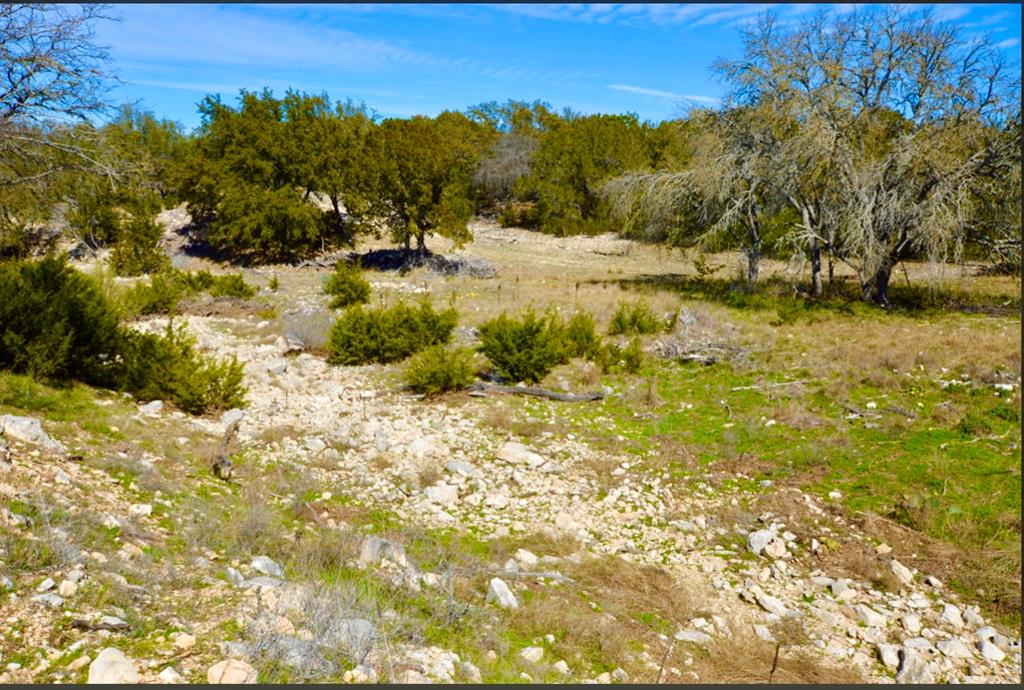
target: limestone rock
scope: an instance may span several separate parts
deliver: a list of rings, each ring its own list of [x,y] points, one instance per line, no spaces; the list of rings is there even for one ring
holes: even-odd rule
[[[858,604],[855,609],[859,620],[869,627],[884,627],[887,623],[887,618],[882,614],[863,604]]]
[[[160,400],[154,400],[150,402],[139,406],[139,411],[141,414],[154,416],[159,414],[162,410],[164,406],[163,402]]]
[[[964,624],[960,609],[956,606],[951,604],[945,604],[942,612],[939,617],[940,619],[955,628],[961,628]]]
[[[493,602],[501,608],[508,609],[518,609],[518,601],[505,582],[499,578],[492,578],[490,582],[486,599],[487,604]]]
[[[682,630],[675,633],[674,638],[679,641],[701,644],[709,644],[714,640],[711,636],[703,632],[690,630]]]
[[[431,502],[447,506],[454,504],[458,502],[458,488],[443,481],[440,481],[424,490],[424,496]]]
[[[165,684],[180,684],[187,683],[186,679],[172,667],[168,666],[158,674],[158,678]]]
[[[902,584],[906,585],[911,583],[913,579],[913,573],[905,566],[895,559],[890,560],[890,568],[892,572]]]
[[[1000,662],[1004,660],[1006,655],[1002,650],[991,641],[986,639],[977,643],[977,647],[982,657],[991,661]]]
[[[908,613],[901,618],[901,622],[905,630],[913,634],[919,633],[921,629],[921,620],[919,615],[914,613]]]
[[[215,664],[208,669],[207,676],[208,682],[212,684],[256,684],[258,677],[258,673],[250,664],[238,659],[226,659]]]
[[[108,647],[100,651],[89,667],[87,684],[137,684],[139,680],[139,675],[133,662],[129,659],[119,650],[115,648]]]
[[[380,563],[384,561],[388,561],[405,570],[410,567],[404,547],[398,543],[376,537],[369,537],[362,542],[358,562],[362,565],[367,565]]]
[[[772,530],[757,530],[749,534],[747,538],[747,548],[752,552],[758,555],[777,537]]]
[[[899,646],[888,644],[879,644],[877,647],[880,659],[887,668],[898,669],[900,661],[899,656]]]
[[[497,458],[511,464],[525,464],[532,468],[541,467],[546,461],[544,458],[535,452],[531,451],[521,444],[516,442],[507,442],[501,447],[497,453]]]
[[[956,638],[951,638],[936,642],[935,647],[945,656],[955,659],[969,658],[973,655],[968,647],[960,640]]]
[[[251,566],[254,570],[270,577],[281,578],[284,576],[284,570],[282,567],[267,556],[258,556],[251,561]]]
[[[782,602],[776,597],[766,594],[760,587],[755,585],[750,590],[757,604],[767,611],[780,616],[786,616],[789,612]]]
[[[6,414],[8,415],[0,415],[0,433],[9,439],[15,440],[40,446],[47,450],[58,453],[66,453],[66,449],[63,444],[51,438],[42,428],[40,420],[33,418]]]
[[[544,650],[542,647],[530,646],[521,650],[519,654],[520,658],[529,663],[537,663],[544,657]]]
[[[515,562],[525,570],[530,570],[536,568],[539,563],[539,559],[536,555],[529,551],[524,549],[518,549],[514,555]]]
[[[899,670],[896,675],[896,682],[902,684],[931,684],[935,682],[935,675],[931,665],[922,654],[913,650],[904,649]]]

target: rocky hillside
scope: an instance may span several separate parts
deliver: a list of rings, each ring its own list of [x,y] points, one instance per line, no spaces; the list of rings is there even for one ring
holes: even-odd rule
[[[55,390],[17,377],[6,378],[0,449],[0,618],[0,682],[507,682],[520,680],[590,682],[1016,682],[1021,674],[1020,633],[994,623],[933,575],[905,565],[896,528],[891,545],[869,536],[839,505],[839,492],[823,500],[796,489],[748,481],[742,471],[678,471],[667,452],[638,452],[626,442],[599,442],[565,423],[583,404],[466,393],[428,402],[400,390],[393,367],[331,367],[299,333],[326,305],[313,269],[278,268],[246,277],[265,283],[273,272],[281,286],[250,304],[220,301],[187,315],[187,327],[205,351],[236,356],[245,366],[249,405],[208,418],[193,418],[158,402],[140,405],[127,397],[82,387]],[[445,278],[420,272],[374,289],[426,291]],[[239,430],[223,450],[235,465],[229,482],[209,471],[233,421]],[[164,318],[135,323],[140,330],[162,329]]]

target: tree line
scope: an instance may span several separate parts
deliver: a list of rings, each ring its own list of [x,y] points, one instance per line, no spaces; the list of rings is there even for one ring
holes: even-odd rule
[[[350,246],[363,234],[384,235],[410,252],[426,252],[431,234],[462,243],[472,240],[467,223],[475,215],[493,216],[502,223],[558,234],[620,232],[627,237],[676,246],[739,250],[746,258],[745,288],[754,290],[762,256],[803,255],[809,266],[808,292],[821,295],[839,262],[855,270],[865,299],[886,303],[892,270],[906,259],[957,260],[972,256],[1012,272],[1020,269],[1021,158],[1019,72],[991,42],[970,38],[926,11],[876,5],[845,14],[823,11],[797,24],[781,24],[769,13],[742,31],[742,55],[712,66],[729,91],[720,109],[695,109],[658,125],[630,115],[582,114],[537,102],[490,102],[432,117],[384,118],[362,104],[291,90],[283,94],[242,91],[233,104],[211,95],[197,104],[202,124],[193,132],[127,105],[104,126],[92,122],[105,105],[106,55],[92,43],[91,25],[104,17],[95,6],[3,5],[0,11],[0,54],[11,67],[0,79],[0,254],[21,256],[59,230],[94,248],[112,246],[115,269],[128,275],[162,268],[156,212],[184,202],[202,239],[222,254],[254,262],[289,260],[322,250]]]

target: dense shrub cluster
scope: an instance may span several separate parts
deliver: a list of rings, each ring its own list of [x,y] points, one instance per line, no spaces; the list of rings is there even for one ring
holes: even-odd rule
[[[123,300],[127,313],[135,315],[168,314],[174,311],[179,301],[185,297],[205,292],[214,297],[230,297],[244,299],[252,298],[256,293],[256,288],[246,283],[241,273],[216,276],[204,270],[193,272],[187,272],[172,269],[150,275],[149,283],[139,282],[124,295]]]
[[[244,402],[243,367],[234,356],[229,360],[221,360],[205,357],[195,351],[195,341],[180,325],[176,330],[170,322],[163,337],[126,331],[122,346],[123,369],[120,385],[142,399],[163,399],[172,401],[183,410],[194,414],[242,406]]]
[[[23,260],[0,263],[0,368],[58,381],[77,380],[93,385],[127,391],[143,399],[165,399],[192,413],[244,405],[243,366],[235,360],[218,361],[196,353],[193,341],[181,330],[170,327],[164,336],[134,332],[119,326],[117,310],[91,279],[67,265],[63,257],[50,256],[38,261]]]
[[[334,364],[353,365],[372,363],[387,363],[401,360],[430,346],[447,343],[458,320],[457,312],[452,308],[437,313],[427,301],[416,308],[401,304],[383,310],[368,310],[359,305],[349,308],[336,322],[330,332],[328,346],[330,352],[329,361]]]
[[[642,341],[635,336],[624,348],[613,343],[609,343],[600,349],[594,359],[604,373],[620,371],[626,373],[637,373],[643,365],[644,357],[642,346]]]
[[[669,329],[672,324],[654,314],[649,304],[643,300],[632,304],[626,303],[621,303],[614,313],[610,322],[608,331],[610,335],[643,335],[656,333]]]
[[[445,392],[461,390],[469,386],[475,379],[474,352],[467,348],[456,348],[448,349],[441,345],[436,345],[427,348],[412,357],[404,373],[405,381],[409,388],[416,392],[427,395],[434,395]]]
[[[334,273],[327,277],[324,284],[324,292],[332,297],[330,307],[336,309],[343,308],[357,304],[364,304],[368,302],[370,297],[370,285],[362,275],[361,267],[358,263],[352,264],[344,262],[338,262]]]
[[[637,372],[642,364],[643,356],[640,339],[635,338],[624,348],[612,343],[604,344],[597,334],[595,320],[588,312],[578,312],[565,323],[553,311],[540,318],[531,310],[527,310],[518,320],[503,314],[480,327],[482,345],[480,349],[488,358],[501,378],[507,381],[536,383],[543,379],[555,366],[568,362],[571,358],[578,357],[596,362],[604,372],[615,371]]]
[[[481,350],[494,366],[500,376],[507,381],[539,382],[555,366],[568,360],[563,327],[553,312],[539,318],[532,310],[527,310],[520,319],[514,319],[503,313],[480,327]]]
[[[51,256],[38,261],[10,261],[0,265],[0,367],[42,378],[63,379],[75,378],[94,385],[111,386],[117,377],[114,367],[121,341],[117,314],[88,277],[68,267],[63,259]]]

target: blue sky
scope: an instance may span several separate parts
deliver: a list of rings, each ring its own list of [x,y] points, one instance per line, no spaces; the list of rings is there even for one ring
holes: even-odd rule
[[[641,118],[657,121],[678,115],[687,103],[713,106],[724,91],[707,69],[715,58],[734,56],[739,49],[738,26],[770,8],[785,20],[794,20],[822,5],[726,4],[509,4],[480,5],[404,4],[379,5],[281,4],[134,4],[114,6],[122,21],[97,26],[98,40],[109,47],[114,69],[125,83],[114,94],[121,100],[137,100],[160,116],[176,120],[190,128],[199,123],[196,104],[206,93],[218,93],[232,102],[240,89],[272,88],[279,96],[289,87],[364,102],[385,116],[434,115],[446,109],[461,109],[488,100],[545,100],[559,109],[567,106],[582,112],[636,112]],[[1020,4],[992,5],[937,5],[940,15],[960,24],[967,35],[988,33],[1019,65],[1021,10]]]

